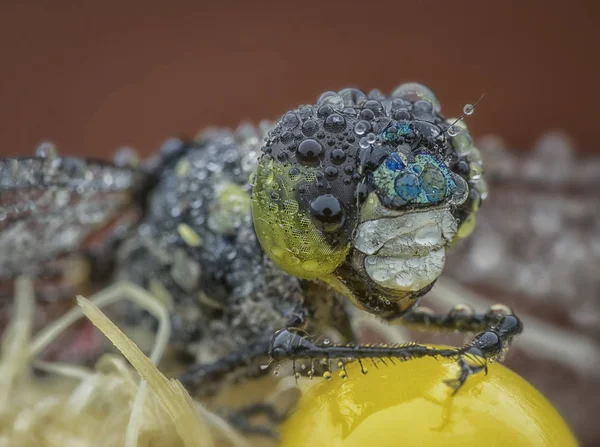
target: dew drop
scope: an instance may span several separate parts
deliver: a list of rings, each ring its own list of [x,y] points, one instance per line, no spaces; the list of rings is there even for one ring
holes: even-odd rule
[[[330,157],[330,159],[332,163],[336,164],[340,164],[344,162],[346,158],[346,156],[345,152],[341,149],[335,149],[331,152]]]
[[[304,122],[302,126],[302,132],[303,132],[305,136],[312,136],[317,131],[318,127],[317,123],[313,120],[312,119]]]
[[[323,151],[321,144],[317,141],[313,139],[307,139],[300,144],[297,151],[297,157],[300,162],[304,164],[317,164],[321,155]]]
[[[327,166],[325,169],[325,176],[330,180],[332,180],[336,178],[338,174],[338,169],[333,166]]]
[[[344,371],[343,370],[339,371],[339,374],[338,374],[341,379],[346,379],[347,377],[347,373]]]
[[[375,116],[374,112],[370,109],[363,109],[360,114],[360,119],[368,121],[371,121]]]
[[[326,346],[330,345],[331,344],[331,340],[329,338],[325,338],[323,341],[323,345]]]
[[[376,137],[374,133],[369,133],[366,137],[367,141],[369,144],[373,144],[376,140]]]
[[[322,230],[326,232],[335,232],[343,225],[345,218],[345,212],[339,200],[331,194],[326,194],[318,197],[310,203],[310,212],[314,223]]]
[[[36,148],[35,155],[41,158],[56,158],[58,154],[56,147],[53,143],[49,142],[43,142]]]
[[[343,99],[337,92],[329,91],[322,94],[317,101],[317,106],[323,106],[327,105],[339,111],[343,106]]]
[[[392,93],[391,97],[402,99],[413,102],[420,100],[427,100],[433,105],[433,109],[437,112],[439,112],[441,107],[439,102],[432,91],[427,87],[421,84],[415,83],[405,83],[396,88]]]
[[[325,106],[321,106],[318,110],[318,116],[324,118],[332,114],[334,111],[332,107],[328,105],[323,105]]]
[[[298,125],[300,121],[298,117],[295,114],[290,112],[285,115],[282,119],[282,127],[287,130],[291,130],[298,126]]]
[[[347,89],[339,90],[339,94],[342,98],[345,106],[351,106],[356,105],[362,100],[366,99],[366,94],[362,91],[358,89],[352,88],[345,88]]]
[[[312,107],[308,106],[304,106],[300,108],[298,112],[299,115],[302,120],[306,120],[312,116]]]
[[[463,108],[463,113],[466,115],[472,115],[474,112],[474,106],[471,104],[466,104]]]
[[[324,373],[323,371],[322,377],[327,380],[330,380],[332,377],[332,373],[329,371],[325,371]]]
[[[382,103],[376,100],[368,100],[364,105],[364,109],[369,109],[373,112],[374,116],[379,116],[383,115],[383,109]]]
[[[364,134],[371,129],[371,126],[369,122],[364,120],[360,120],[362,121],[357,122],[354,128],[354,132],[358,135],[362,135]]]
[[[346,127],[346,121],[344,117],[337,113],[335,113],[330,115],[326,118],[324,126],[326,130],[336,133],[342,132]]]

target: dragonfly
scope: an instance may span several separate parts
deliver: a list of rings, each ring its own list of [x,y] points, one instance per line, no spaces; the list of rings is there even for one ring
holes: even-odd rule
[[[47,301],[58,301],[84,285],[96,291],[110,286],[115,295],[142,292],[159,298],[168,308],[173,331],[171,345],[193,357],[194,364],[178,379],[198,395],[216,393],[228,381],[260,376],[266,373],[265,364],[289,361],[311,367],[294,373],[319,374],[352,361],[387,358],[405,361],[425,357],[455,358],[459,374],[447,384],[457,393],[468,377],[486,370],[488,362],[502,360],[515,337],[522,332],[522,322],[505,304],[492,305],[482,313],[460,303],[438,314],[418,304],[432,290],[444,268],[447,252],[473,231],[478,211],[489,194],[480,154],[463,119],[474,110],[470,104],[459,118],[445,118],[435,94],[423,84],[406,82],[387,95],[375,89],[368,93],[352,88],[323,93],[316,102],[285,113],[277,122],[235,129],[209,129],[196,140],[170,139],[156,156],[142,163],[124,155],[112,163],[59,155],[50,145],[41,146],[33,158],[0,158],[0,279],[5,285],[21,274],[35,279],[40,297]],[[356,309],[391,325],[475,334],[469,341],[452,348],[416,343],[360,344],[353,322]],[[154,327],[155,321],[146,311],[126,304],[123,317],[130,323]],[[253,428],[236,418],[239,427],[250,432]],[[317,338],[323,333],[333,333],[335,338]]]

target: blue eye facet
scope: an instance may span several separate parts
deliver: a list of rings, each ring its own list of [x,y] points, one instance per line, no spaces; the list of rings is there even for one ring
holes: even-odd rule
[[[421,191],[421,187],[419,177],[412,173],[407,172],[399,175],[395,181],[394,188],[396,193],[403,199],[408,202],[413,200],[418,197]]]
[[[436,203],[442,201],[446,195],[447,181],[443,174],[439,169],[432,165],[427,165],[424,170],[421,177],[423,181],[423,190],[427,199],[431,203]]]

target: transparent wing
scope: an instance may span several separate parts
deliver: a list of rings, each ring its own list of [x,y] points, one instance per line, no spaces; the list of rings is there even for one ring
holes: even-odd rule
[[[93,234],[115,220],[132,204],[136,192],[144,183],[145,176],[141,171],[104,162],[90,161],[72,157],[47,156],[43,157],[0,159],[0,278],[10,278],[20,274],[38,275],[45,264],[66,253],[82,249]]]

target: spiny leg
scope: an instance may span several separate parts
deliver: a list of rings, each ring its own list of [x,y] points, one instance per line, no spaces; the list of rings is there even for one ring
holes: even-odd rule
[[[242,346],[214,362],[195,364],[185,373],[179,376],[178,380],[187,387],[192,387],[204,394],[213,394],[226,376],[232,373],[236,372],[240,378],[260,376],[267,369],[261,366],[270,362],[269,352],[270,342],[267,338]],[[306,323],[306,309],[300,306],[292,313],[287,323],[287,327],[303,327]]]
[[[392,316],[384,317],[388,323],[397,323],[414,329],[432,331],[449,331],[467,333],[476,333],[484,331],[485,329],[498,322],[503,317],[507,315],[513,315],[512,310],[506,306],[500,304],[492,305],[486,313],[475,312],[470,306],[463,304],[456,304],[451,310],[446,313],[435,313],[430,308],[422,307],[416,307],[411,311],[398,317]]]
[[[269,362],[268,350],[270,345],[268,341],[263,341],[246,345],[211,363],[207,363],[197,364],[193,366],[185,373],[179,376],[178,379],[186,388],[193,388],[201,394],[206,395],[214,394],[221,386],[228,375],[235,373],[240,378],[251,377],[263,374],[259,364]]]
[[[503,354],[509,345],[513,337],[521,332],[523,326],[517,316],[509,314],[498,314],[485,319],[475,318],[462,318],[460,330],[468,332],[475,330],[481,331],[471,342],[461,347],[451,348],[439,348],[418,344],[396,345],[333,345],[315,344],[291,328],[282,329],[275,334],[271,341],[270,356],[277,361],[285,360],[322,359],[358,360],[365,359],[397,359],[401,361],[425,357],[456,358],[461,370],[458,378],[447,382],[456,392],[464,383],[469,376],[476,373],[487,369],[487,362],[494,360]],[[410,317],[417,321],[419,317]],[[429,319],[436,315],[428,315]],[[440,324],[444,322],[440,317]]]

